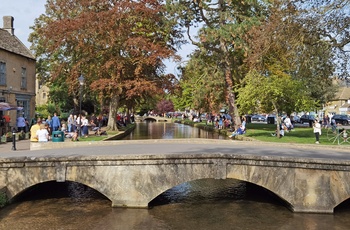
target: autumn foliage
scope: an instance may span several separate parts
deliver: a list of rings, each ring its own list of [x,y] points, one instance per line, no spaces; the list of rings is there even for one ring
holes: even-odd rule
[[[108,102],[110,106],[109,126],[116,128],[114,120],[115,113],[120,105],[122,98],[126,100],[147,97],[162,91],[161,86],[164,78],[168,76],[163,74],[164,67],[163,60],[170,57],[177,58],[173,46],[181,36],[173,24],[164,17],[164,8],[160,1],[154,0],[133,1],[125,0],[118,1],[114,0],[81,0],[77,1],[61,0],[48,0],[46,7],[46,14],[39,17],[36,21],[34,28],[34,32],[31,37],[38,57],[46,61],[40,62],[50,67],[44,69],[50,72],[50,81],[54,81],[58,78],[65,78],[69,93],[74,93],[78,87],[77,79],[81,73],[85,77],[90,92],[96,93],[102,101]]]

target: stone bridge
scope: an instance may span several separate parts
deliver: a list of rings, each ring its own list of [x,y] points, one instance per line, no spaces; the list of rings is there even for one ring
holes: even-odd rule
[[[167,190],[182,183],[205,178],[225,179],[232,178],[252,183],[268,189],[287,203],[292,211],[297,212],[332,213],[335,207],[350,197],[350,170],[349,149],[345,150],[317,149],[313,150],[295,147],[284,148],[280,150],[274,145],[255,144],[226,141],[209,143],[209,140],[196,142],[192,141],[172,142],[160,142],[154,140],[150,142],[115,142],[93,145],[93,143],[74,143],[74,145],[83,144],[79,146],[69,146],[65,149],[47,149],[39,151],[20,152],[4,154],[0,154],[0,189],[6,191],[9,200],[34,185],[45,182],[52,181],[62,182],[67,181],[78,182],[97,190],[111,200],[113,207],[130,207],[147,208],[150,201]],[[334,159],[328,159],[331,152]],[[61,148],[63,143],[57,143]]]
[[[136,118],[135,119],[135,120],[140,122],[147,121],[165,122],[171,122],[172,120],[172,119],[167,117],[153,116],[141,116]]]

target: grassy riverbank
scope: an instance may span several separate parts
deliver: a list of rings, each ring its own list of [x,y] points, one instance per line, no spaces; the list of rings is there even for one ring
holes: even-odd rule
[[[135,124],[128,124],[127,126],[119,129],[120,130],[115,131],[109,130],[104,127],[103,130],[105,130],[107,134],[108,135],[95,136],[97,135],[90,135],[87,137],[83,137],[79,138],[79,141],[98,141],[109,140],[119,135],[123,135],[124,133],[132,130],[135,128]]]
[[[276,125],[261,123],[248,123],[246,126],[247,129],[246,134],[238,136],[237,139],[242,140],[260,141],[269,142],[284,143],[305,144],[314,144],[316,140],[313,132],[313,128],[308,127],[304,126],[299,126],[295,127],[291,132],[285,133],[285,136],[281,138],[277,138],[276,136],[272,136],[271,134],[275,133]],[[221,134],[229,136],[231,133],[230,131],[225,129],[219,130],[214,128],[212,125],[208,125],[204,122],[199,123],[195,123],[189,120],[183,121],[177,121],[184,124],[191,125],[196,127],[221,133]],[[330,140],[331,137],[335,136],[330,134],[327,129],[322,129],[322,134],[320,137],[320,145],[336,145],[339,143],[333,143],[334,139]],[[349,143],[345,143],[346,146],[350,146]],[[348,133],[349,137],[350,135],[349,131]]]
[[[306,144],[315,144],[315,137],[313,132],[313,128],[308,127],[304,126],[295,127],[291,132],[285,133],[285,136],[281,138],[277,138],[276,136],[272,136],[276,129],[276,125],[261,123],[250,123],[246,124],[247,130],[246,134],[238,136],[237,139],[241,140],[270,142],[283,143]],[[131,124],[126,127],[117,131],[111,131],[107,130],[107,135],[98,136],[92,135],[86,138],[81,138],[80,141],[101,141],[115,137],[131,130],[135,128],[135,124]],[[197,123],[193,122],[190,120],[174,120],[174,122],[182,123],[188,125],[193,126],[210,131],[219,133],[223,135],[229,136],[231,134],[230,130],[224,129],[219,130],[214,128],[211,124],[207,125],[205,122]],[[330,136],[327,129],[322,129],[322,134],[320,137],[320,145],[337,145],[337,142],[333,144],[333,140],[329,140]],[[348,143],[344,145],[350,146]]]

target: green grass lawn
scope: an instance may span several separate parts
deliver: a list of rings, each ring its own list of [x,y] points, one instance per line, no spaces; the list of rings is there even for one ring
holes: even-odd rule
[[[289,143],[312,144],[314,144],[316,140],[313,132],[313,128],[305,127],[296,127],[291,131],[285,134],[285,136],[281,138],[277,138],[276,136],[272,136],[271,133],[274,133],[276,129],[276,125],[268,124],[262,124],[250,123],[246,125],[247,131],[245,135],[246,137],[250,137],[257,140],[262,141],[268,142]],[[331,136],[327,134],[327,129],[322,129],[322,134],[320,137],[320,144],[325,145],[337,145],[337,143],[331,143],[334,142],[327,139]]]
[[[107,131],[107,135],[95,136],[97,135],[90,135],[87,137],[81,137],[80,136],[79,141],[101,141],[107,138],[115,135],[119,133],[121,131]]]

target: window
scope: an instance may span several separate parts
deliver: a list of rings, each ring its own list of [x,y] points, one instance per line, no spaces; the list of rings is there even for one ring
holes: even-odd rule
[[[6,63],[2,62],[0,62],[0,85],[6,85]]]
[[[22,67],[21,78],[21,87],[22,89],[26,89],[27,87],[27,75],[26,68]]]

